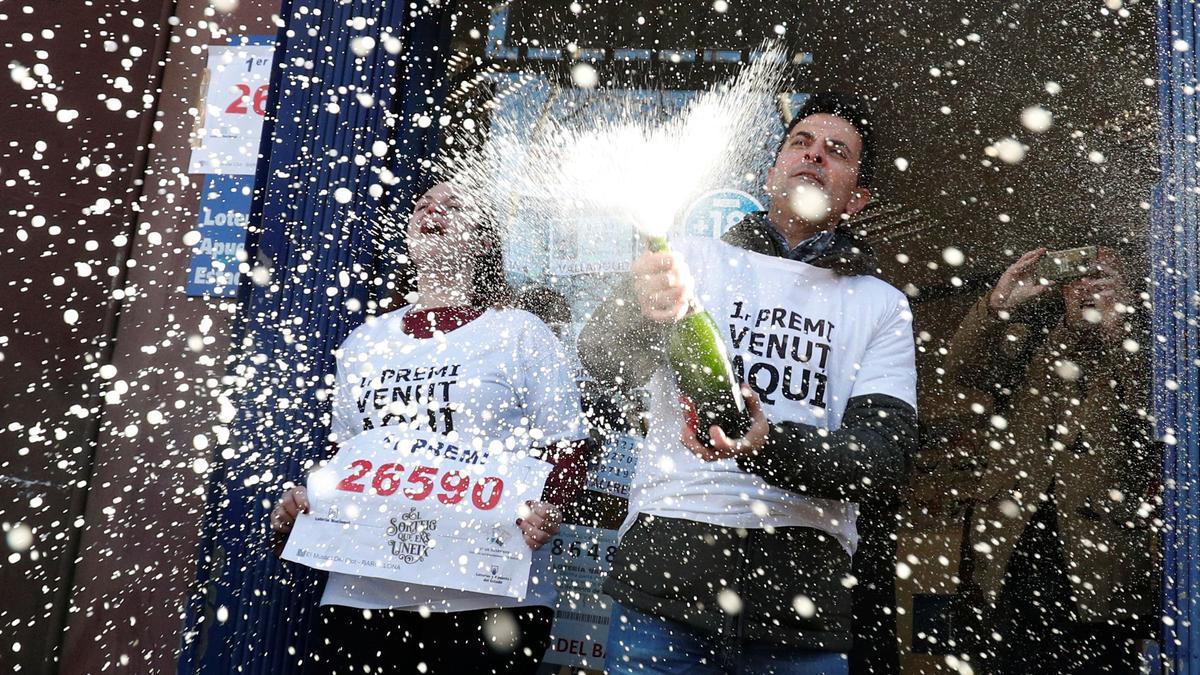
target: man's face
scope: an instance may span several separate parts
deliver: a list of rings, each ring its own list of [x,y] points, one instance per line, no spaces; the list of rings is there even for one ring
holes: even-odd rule
[[[1117,310],[1117,304],[1125,302],[1127,293],[1119,269],[1119,259],[1112,249],[1102,248],[1097,256],[1098,274],[1072,281],[1063,285],[1062,292],[1065,308],[1065,322],[1070,328],[1082,330],[1091,330],[1097,327],[1103,328],[1109,324],[1122,322],[1123,318]]]
[[[792,128],[767,175],[767,191],[771,201],[792,199],[807,186],[823,192],[828,202],[828,224],[836,223],[842,214],[853,215],[865,206],[869,198],[869,191],[858,186],[859,172],[862,148],[862,137],[850,122],[838,116],[820,113],[803,119]],[[786,211],[798,211],[786,207]]]

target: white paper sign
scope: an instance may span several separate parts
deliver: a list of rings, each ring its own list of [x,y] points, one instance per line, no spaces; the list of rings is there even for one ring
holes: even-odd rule
[[[603,668],[609,621],[612,607],[612,598],[601,593],[604,576],[608,573],[617,544],[617,531],[565,524],[556,537],[546,544],[551,554],[551,563],[557,591],[556,612],[551,632],[551,644],[544,657],[544,662],[575,667],[599,669]]]
[[[200,125],[192,144],[192,151],[188,172],[196,174],[254,175],[259,152],[259,145],[268,95],[274,46],[268,45],[220,46],[211,44],[208,48],[207,88],[204,94]]]
[[[587,489],[597,492],[628,499],[632,479],[636,469],[638,452],[641,444],[641,438],[623,433],[606,443],[596,464],[587,474]]]
[[[329,464],[309,476],[310,513],[301,515],[289,537],[282,558],[323,570],[523,599],[527,592],[532,554],[515,523],[524,501],[540,499],[551,465],[488,442],[454,441],[432,433],[387,427],[363,432],[344,443]]]

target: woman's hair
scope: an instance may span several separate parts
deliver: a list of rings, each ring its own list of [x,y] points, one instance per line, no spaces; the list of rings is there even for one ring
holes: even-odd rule
[[[472,293],[471,304],[477,307],[498,307],[511,305],[514,299],[514,293],[506,278],[503,250],[503,243],[495,220],[486,209],[481,209],[474,236],[480,239],[478,245],[480,249],[475,261],[475,268],[471,286]]]

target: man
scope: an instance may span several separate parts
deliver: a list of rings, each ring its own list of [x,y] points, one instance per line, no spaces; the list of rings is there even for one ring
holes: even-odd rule
[[[1036,249],[1020,257],[967,315],[950,344],[947,375],[994,396],[994,417],[988,445],[980,450],[982,468],[968,547],[974,572],[962,581],[982,616],[983,664],[989,672],[1138,673],[1136,640],[1153,638],[1159,588],[1153,559],[1156,535],[1152,526],[1157,457],[1146,412],[1149,371],[1138,343],[1145,339],[1134,327],[1133,305],[1113,251],[1101,248],[1096,267],[1084,278],[1060,282],[1041,280],[1035,270],[1046,249]]]
[[[580,337],[581,358],[595,377],[628,387],[650,382],[651,427],[630,498],[630,514],[604,590],[616,600],[606,663],[609,672],[713,672],[845,673],[851,641],[851,558],[858,542],[856,523],[859,502],[892,500],[904,479],[916,431],[914,350],[910,314],[904,294],[869,274],[876,268],[868,248],[842,222],[866,206],[873,169],[872,127],[864,105],[856,99],[829,94],[812,96],[788,127],[766,181],[769,211],[751,214],[718,241],[676,240],[670,252],[644,254],[634,263],[631,279],[600,307]],[[662,356],[663,337],[695,296],[719,323],[736,372],[748,388],[753,424],[743,438],[731,439],[722,429],[686,429],[677,389]]]

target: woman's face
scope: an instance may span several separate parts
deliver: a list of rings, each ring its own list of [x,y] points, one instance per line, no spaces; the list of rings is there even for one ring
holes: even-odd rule
[[[437,184],[417,200],[406,230],[409,255],[414,264],[423,269],[437,268],[449,270],[462,268],[464,262],[474,259],[478,239],[475,225],[479,214],[448,183]]]

